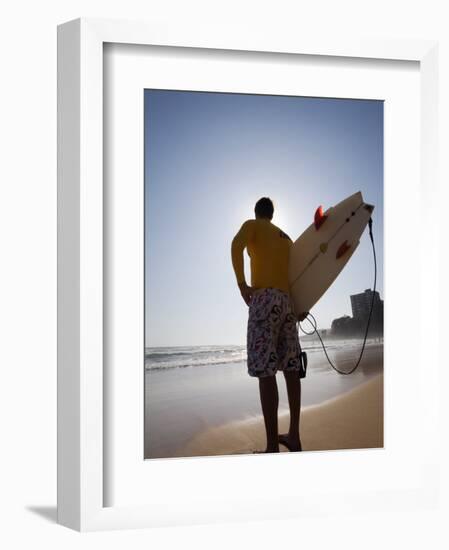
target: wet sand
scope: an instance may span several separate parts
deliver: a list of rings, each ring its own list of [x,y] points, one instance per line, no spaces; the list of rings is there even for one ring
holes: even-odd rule
[[[145,378],[145,458],[155,458],[245,453],[264,448],[265,442],[257,380],[248,376],[245,363],[190,367],[148,372]],[[339,375],[330,368],[322,352],[310,353],[307,377],[302,382],[302,397],[301,428],[304,450],[314,450],[377,447],[383,447],[383,345],[371,344],[367,348],[357,371],[349,376]],[[336,350],[330,357],[342,369],[349,369],[357,359],[360,347]],[[278,374],[280,431],[288,425],[288,403],[282,374]]]
[[[301,412],[301,434],[303,451],[373,448],[383,447],[383,375],[378,375],[371,380],[355,388],[347,393],[318,405],[307,407]],[[265,443],[265,432],[262,418],[234,422],[206,430],[195,437],[183,448],[178,450],[176,456],[184,457],[214,455],[245,454],[264,449]],[[288,432],[289,414],[282,414],[279,419],[280,432]],[[281,451],[287,452],[286,447],[280,446]]]

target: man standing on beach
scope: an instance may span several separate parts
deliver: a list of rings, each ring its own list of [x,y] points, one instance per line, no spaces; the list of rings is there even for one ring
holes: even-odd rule
[[[289,254],[292,241],[283,231],[271,222],[274,210],[273,203],[269,198],[263,197],[255,204],[255,219],[246,220],[232,242],[232,261],[239,288],[244,301],[249,307],[247,334],[247,363],[249,376],[258,377],[260,397],[266,432],[267,444],[265,452],[279,452],[279,442],[291,451],[302,451],[299,429],[301,397],[300,364],[300,348],[295,316],[289,294],[288,273]],[[287,389],[290,412],[290,425],[288,434],[278,434],[278,404],[279,400],[276,374],[278,370],[283,371]],[[246,247],[250,257],[251,269],[251,287],[245,282],[243,252]]]

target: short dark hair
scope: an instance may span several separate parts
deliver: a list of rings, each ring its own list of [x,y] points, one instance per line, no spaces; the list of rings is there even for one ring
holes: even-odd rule
[[[270,198],[266,197],[262,197],[257,201],[254,209],[256,216],[267,218],[271,220],[273,216],[274,207],[273,203]]]

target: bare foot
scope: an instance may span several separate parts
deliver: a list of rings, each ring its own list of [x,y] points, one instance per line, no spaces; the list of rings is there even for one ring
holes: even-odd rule
[[[279,437],[279,443],[285,446],[289,451],[294,452],[298,452],[302,451],[302,447],[301,442],[299,438],[294,438],[290,437],[288,433],[286,434],[280,434]]]

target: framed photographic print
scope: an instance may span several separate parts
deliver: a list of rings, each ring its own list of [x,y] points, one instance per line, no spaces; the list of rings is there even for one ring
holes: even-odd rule
[[[436,460],[437,411],[432,399],[437,389],[438,358],[435,329],[423,321],[436,313],[437,301],[422,298],[439,290],[432,280],[437,258],[430,242],[438,227],[433,215],[437,121],[436,100],[437,48],[433,42],[363,40],[319,42],[303,37],[271,41],[258,35],[227,37],[212,29],[199,38],[182,29],[165,30],[150,24],[84,19],[63,24],[58,30],[58,517],[61,524],[82,530],[324,515],[344,505],[346,511],[409,508],[436,500],[437,479],[424,473]],[[419,429],[421,445],[410,454],[410,443]],[[275,472],[276,488],[268,490],[263,480]],[[417,316],[407,315],[412,299]],[[425,375],[420,364],[429,354]]]
[[[383,447],[383,147],[383,100],[326,98],[149,89],[144,91],[145,173],[145,459],[256,453],[262,450],[320,450]],[[251,270],[256,285],[249,290],[249,306],[241,298],[231,260],[240,271],[244,246],[251,250]],[[308,311],[319,296],[313,315],[326,327],[314,333],[312,320],[305,318],[299,349],[296,322],[285,299],[287,291],[298,300],[295,310]],[[375,219],[374,232],[377,249],[375,266],[366,226],[366,236],[358,247],[359,235],[371,217]],[[313,221],[318,196],[340,204],[322,212],[321,223]],[[300,349],[306,354],[309,376],[300,378]],[[298,255],[291,286],[288,280],[288,258],[292,264],[297,247]],[[267,423],[274,422],[274,433],[264,434],[263,409]],[[326,291],[322,291],[344,267],[344,274]],[[298,235],[312,223],[294,246],[289,235]],[[368,199],[376,205],[375,213],[362,201]],[[318,335],[332,358],[329,365]],[[232,254],[230,244],[241,225]],[[283,370],[286,382],[275,382]],[[377,266],[376,289],[371,287]],[[332,376],[331,364],[341,372]],[[299,408],[302,412],[299,431]]]

